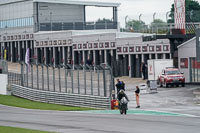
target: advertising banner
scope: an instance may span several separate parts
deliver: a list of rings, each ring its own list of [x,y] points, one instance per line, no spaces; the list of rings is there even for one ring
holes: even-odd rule
[[[174,0],[174,17],[175,25],[175,29],[180,29],[182,34],[185,34],[186,33],[185,28],[185,0]]]
[[[200,29],[197,29],[196,32],[196,58],[199,63],[200,61]]]

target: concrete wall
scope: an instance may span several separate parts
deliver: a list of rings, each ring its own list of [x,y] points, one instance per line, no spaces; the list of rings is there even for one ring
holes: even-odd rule
[[[43,32],[34,34],[34,39],[38,41],[42,41],[55,40],[60,40],[67,39],[71,38],[72,32],[70,31],[63,31],[65,32],[61,31],[59,31],[57,32],[50,33],[52,32],[44,33]],[[36,45],[35,47],[37,47]]]
[[[124,45],[125,46],[138,44],[142,44],[142,37],[141,36],[139,37],[129,37],[119,38],[115,39],[118,40],[116,42],[116,46],[120,46]]]
[[[8,78],[7,74],[0,74],[0,87],[1,85],[0,90],[0,94],[7,95],[7,90]]]
[[[194,38],[192,39],[187,42],[186,42],[179,47],[178,48],[178,54],[179,68],[181,72],[184,72],[184,74],[186,82],[187,83],[191,82],[190,79],[190,68],[191,70],[190,65],[190,57],[196,57],[196,39]],[[187,58],[188,60],[188,68],[181,68],[180,65],[181,65],[180,60],[182,58]]]
[[[38,11],[39,22],[42,23],[48,23],[65,22],[84,22],[84,6],[78,5],[71,5],[61,4],[43,3],[39,3],[38,6],[39,6]]]
[[[104,42],[108,41],[107,42],[111,41],[115,41],[115,38],[116,34],[114,33],[106,33],[104,34],[95,34],[85,35],[77,36],[73,36],[73,43],[81,43],[94,42],[98,42],[96,43],[100,42]]]
[[[12,3],[4,5],[0,5],[0,20],[6,20],[20,18],[30,17],[33,16],[33,6],[32,1],[22,1],[24,2],[20,2]]]
[[[23,25],[20,19],[25,19],[29,18],[30,21],[31,21],[30,19],[33,18],[33,5],[32,1],[18,1],[11,0],[7,1],[3,1],[0,4],[0,21],[4,21],[3,20],[7,21],[11,21],[15,23],[16,24],[12,24],[13,26],[12,28],[4,28],[0,29],[0,34],[12,34],[29,33],[33,33],[34,26],[33,25],[25,26],[16,26],[16,27],[13,25],[16,25],[20,23]],[[7,3],[5,2],[10,2],[12,3],[3,4],[3,3]],[[1,5],[2,4],[4,5]]]

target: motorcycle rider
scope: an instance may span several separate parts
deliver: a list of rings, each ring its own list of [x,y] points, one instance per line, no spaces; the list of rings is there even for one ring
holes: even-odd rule
[[[119,92],[117,97],[120,103],[120,101],[124,96],[127,100],[128,102],[129,100],[127,96],[124,91],[124,90],[121,89]]]

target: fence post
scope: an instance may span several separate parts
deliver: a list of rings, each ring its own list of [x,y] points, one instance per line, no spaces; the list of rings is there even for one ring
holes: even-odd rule
[[[21,86],[24,86],[23,83],[24,70],[23,69],[23,62],[20,63],[21,67]]]
[[[32,90],[33,88],[33,64],[31,62],[31,78]]]
[[[47,73],[47,88],[49,92],[49,70],[48,65],[46,65]]]
[[[79,74],[79,68],[77,68],[77,76],[78,88],[78,94],[80,94],[80,87]]]
[[[70,69],[71,75],[71,81],[72,93],[74,93],[73,80],[73,69]]]
[[[61,83],[60,70],[60,66],[58,66],[58,72],[59,76],[58,74],[59,78],[59,92],[61,92]]]
[[[27,88],[28,86],[28,64],[24,65],[26,66],[26,70],[27,82]]]
[[[100,86],[99,73],[99,68],[97,71],[98,75],[97,79],[98,77],[98,96],[100,96]]]
[[[65,91],[67,94],[67,70],[66,66],[64,66],[65,74]]]
[[[42,90],[44,90],[44,66],[45,65],[41,64],[42,72]]]
[[[84,84],[85,96],[87,94],[86,85],[86,67],[84,66],[83,70],[84,68]]]
[[[90,69],[91,77],[91,95],[93,95],[93,78],[92,71],[94,70]]]
[[[53,69],[53,90],[55,93],[55,67],[53,66],[52,65]]]
[[[112,91],[115,91],[114,78],[112,69],[109,65],[109,67],[111,78],[111,82],[110,95],[111,99],[113,97],[114,100],[115,98],[115,94],[114,92],[112,96]]]
[[[106,85],[106,81],[105,68],[103,68],[103,80],[104,90],[104,94],[105,98],[107,96],[106,89],[107,91]]]
[[[39,76],[38,68],[38,64],[36,64],[37,74],[37,89],[39,89],[39,77],[38,74]]]

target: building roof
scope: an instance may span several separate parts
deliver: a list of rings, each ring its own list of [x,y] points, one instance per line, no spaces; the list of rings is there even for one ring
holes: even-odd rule
[[[34,2],[38,2],[53,3],[68,4],[76,5],[80,5],[93,6],[108,7],[117,7],[121,4],[120,3],[116,3],[104,2],[94,1],[80,0],[33,0]]]
[[[186,45],[190,42],[196,39],[196,37],[193,37],[193,38],[185,42],[178,46],[176,47],[179,48],[183,46]]]
[[[114,3],[108,2],[101,2],[97,1],[81,0],[0,0],[0,5],[5,4],[13,3],[18,2],[29,1],[38,2],[49,3],[53,3],[66,4],[79,5],[92,6],[107,7],[116,7],[120,6],[120,3],[112,2]]]
[[[151,36],[152,34],[135,33],[122,32],[119,32],[116,30],[111,29],[109,30],[72,30],[56,31],[40,31],[36,33],[33,33],[37,35],[42,34],[40,35],[44,34],[48,34],[52,33],[50,34],[65,33],[71,33],[72,36],[77,36],[92,35],[98,35],[102,34],[100,35],[104,34],[102,35],[109,34],[113,34],[117,37],[116,38],[120,39],[123,38],[132,38],[146,36]]]
[[[20,2],[25,1],[29,1],[27,0],[0,0],[0,5],[11,3]]]

